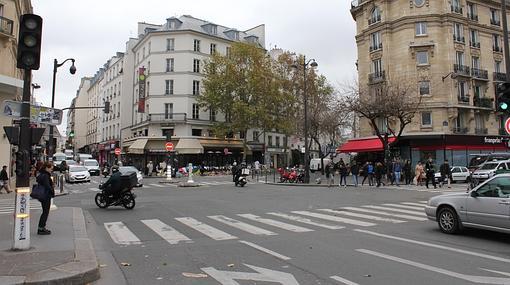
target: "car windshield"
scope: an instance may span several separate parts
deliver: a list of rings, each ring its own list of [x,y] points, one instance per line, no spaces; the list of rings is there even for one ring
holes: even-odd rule
[[[87,159],[84,163],[85,166],[97,166],[99,165],[97,161],[91,160],[93,161],[87,161]]]
[[[496,163],[487,163],[483,165],[480,169],[485,170],[494,169],[496,168],[498,164]]]
[[[119,170],[121,173],[134,172],[138,172],[138,171],[135,167],[131,166],[126,166],[128,167],[120,167]]]
[[[72,167],[70,168],[70,172],[77,172],[86,171],[88,170],[84,167],[80,166],[75,166],[77,167]]]

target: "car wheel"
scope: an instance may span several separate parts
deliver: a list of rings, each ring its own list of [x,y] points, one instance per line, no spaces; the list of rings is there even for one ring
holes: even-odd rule
[[[448,207],[444,207],[439,210],[439,211],[437,215],[438,224],[441,231],[448,234],[453,234],[458,232],[459,228],[459,219],[456,213],[452,208]]]

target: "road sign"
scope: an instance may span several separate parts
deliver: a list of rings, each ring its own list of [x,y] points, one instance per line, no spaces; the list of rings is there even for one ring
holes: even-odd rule
[[[38,106],[30,105],[30,121],[36,123],[41,123],[51,125],[60,125],[62,121],[63,114],[62,110],[42,106]],[[5,100],[2,105],[2,115],[17,118],[21,118],[21,110],[22,102],[15,101]]]
[[[167,142],[165,145],[166,150],[169,151],[169,152],[174,150],[174,146],[172,142]]]
[[[119,148],[115,148],[115,155],[119,156],[121,153],[121,149]]]
[[[510,118],[508,118],[507,120],[506,118],[505,125],[505,129],[508,135],[509,134],[510,136]]]
[[[221,271],[211,267],[206,268],[202,268],[202,270],[218,281],[223,285],[238,284],[235,280],[247,280],[252,281],[271,282],[286,285],[299,285],[299,284],[293,275],[289,273],[278,271],[272,270],[251,265],[245,264],[248,267],[257,272],[258,273],[243,272],[225,271]]]

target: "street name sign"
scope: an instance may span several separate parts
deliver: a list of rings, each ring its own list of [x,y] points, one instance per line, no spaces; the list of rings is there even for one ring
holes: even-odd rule
[[[39,123],[51,125],[61,125],[63,116],[63,111],[59,109],[49,108],[49,107],[30,105],[30,121],[34,123]],[[2,113],[5,116],[16,118],[21,118],[21,110],[22,102],[16,101],[4,100],[1,107]]]

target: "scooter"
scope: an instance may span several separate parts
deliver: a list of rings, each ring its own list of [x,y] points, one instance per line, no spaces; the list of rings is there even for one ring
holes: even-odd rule
[[[235,186],[239,186],[244,187],[247,183],[247,177],[249,174],[249,169],[243,168],[241,171],[241,175],[239,176],[235,182]]]
[[[107,193],[102,181],[99,183],[99,189],[103,191],[96,194],[95,199],[96,205],[100,208],[106,208],[110,206],[122,206],[130,210],[134,208],[136,204],[135,200],[136,196],[133,192],[133,188],[137,185],[137,178],[136,173],[133,172],[126,175],[121,175],[121,190],[119,193],[111,194],[111,195]]]

